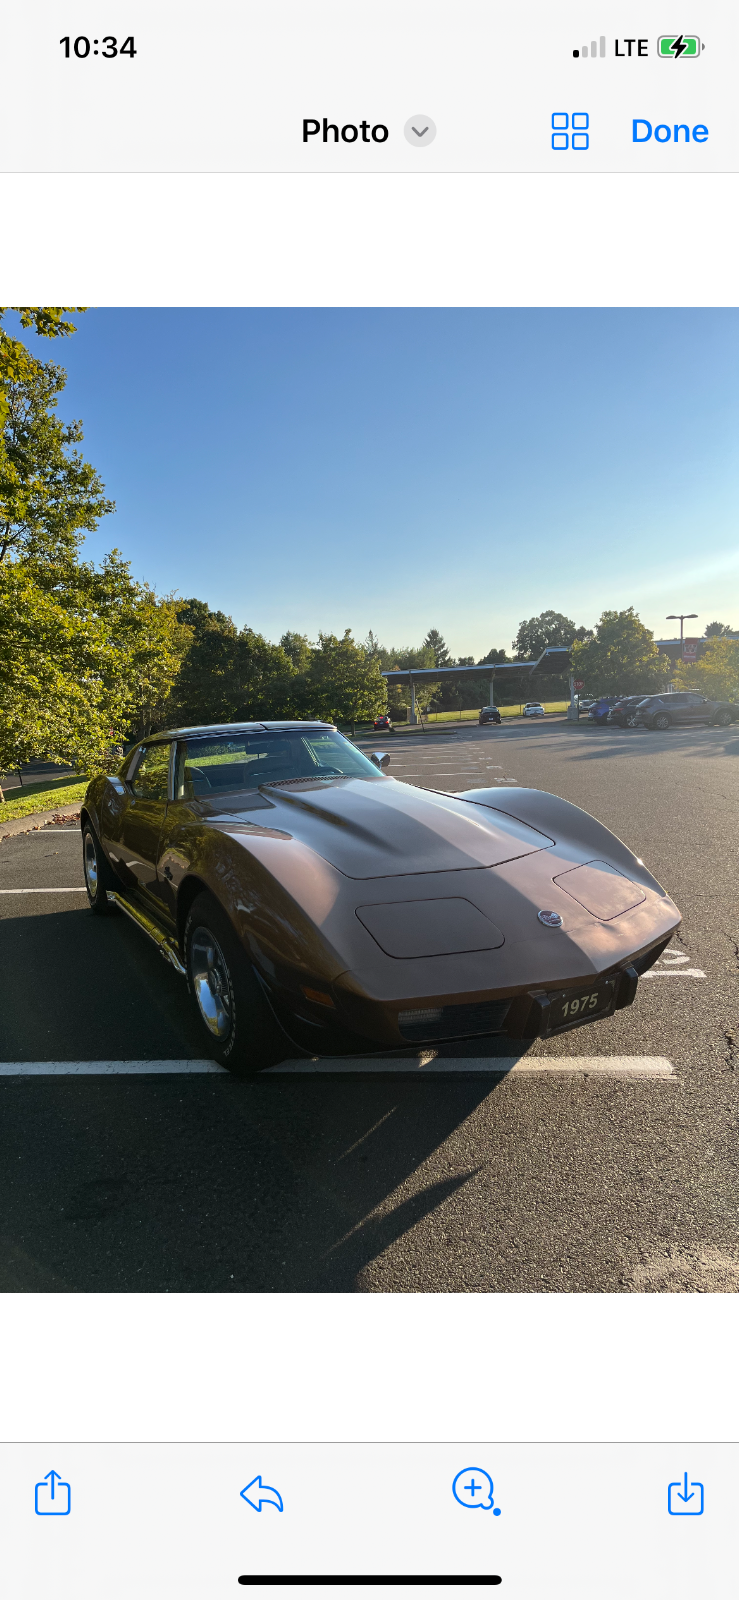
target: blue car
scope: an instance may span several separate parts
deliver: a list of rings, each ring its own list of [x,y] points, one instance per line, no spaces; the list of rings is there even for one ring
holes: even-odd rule
[[[608,696],[602,697],[595,702],[588,713],[588,719],[598,724],[606,724],[610,709],[624,697],[617,695]]]

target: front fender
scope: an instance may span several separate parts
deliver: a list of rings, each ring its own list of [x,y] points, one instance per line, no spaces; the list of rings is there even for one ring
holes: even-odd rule
[[[504,791],[500,789],[469,790],[457,794],[455,798],[494,809],[553,836],[557,844],[568,843],[581,852],[601,857],[626,873],[633,880],[654,891],[664,898],[669,898],[665,890],[647,869],[642,861],[617,836],[590,814],[574,804],[548,792],[527,788],[506,787]]]

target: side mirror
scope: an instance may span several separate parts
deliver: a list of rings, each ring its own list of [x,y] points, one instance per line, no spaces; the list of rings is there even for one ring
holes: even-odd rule
[[[117,774],[107,776],[107,781],[118,795],[125,795],[127,792],[126,786]]]
[[[372,752],[369,758],[372,763],[382,771],[388,768],[390,763],[390,757],[389,753],[379,752]]]

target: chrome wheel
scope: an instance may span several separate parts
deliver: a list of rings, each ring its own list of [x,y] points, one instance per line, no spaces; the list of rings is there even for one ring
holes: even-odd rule
[[[84,869],[87,887],[91,900],[95,900],[98,889],[98,866],[96,850],[92,835],[89,831],[85,833],[84,844]]]
[[[216,939],[208,928],[200,926],[194,930],[190,945],[190,969],[192,986],[202,1018],[212,1035],[219,1040],[224,1040],[232,1029],[232,1009],[231,988],[227,964]]]

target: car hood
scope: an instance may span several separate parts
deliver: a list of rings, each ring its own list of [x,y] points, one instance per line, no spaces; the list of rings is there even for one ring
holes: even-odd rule
[[[467,804],[453,795],[424,790],[389,778],[375,780],[349,779],[330,783],[305,781],[284,787],[265,785],[260,792],[269,809],[261,812],[254,831],[275,830],[303,842],[345,876],[359,880],[492,867],[553,847],[552,837],[505,813]],[[239,805],[241,797],[231,796],[211,820],[232,826],[237,820],[247,824],[246,806]]]

